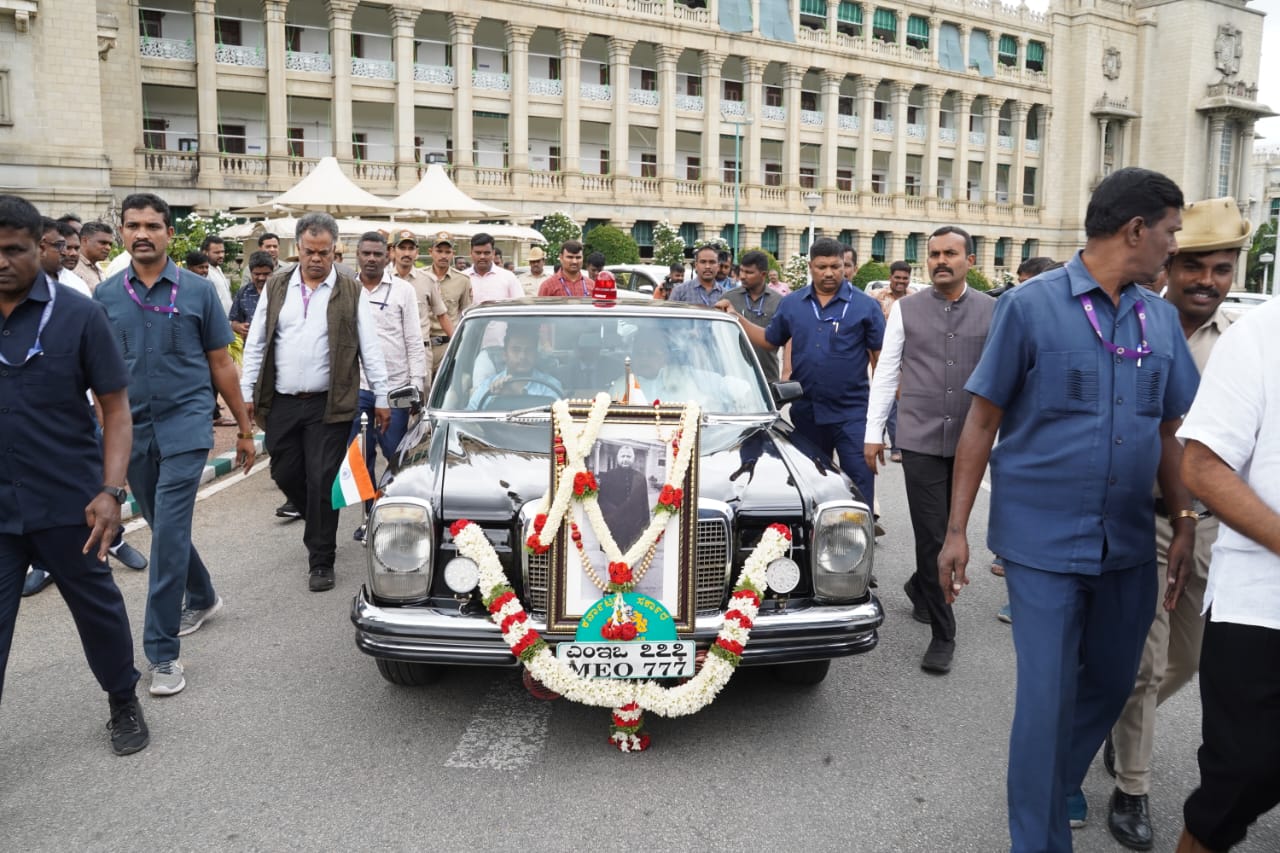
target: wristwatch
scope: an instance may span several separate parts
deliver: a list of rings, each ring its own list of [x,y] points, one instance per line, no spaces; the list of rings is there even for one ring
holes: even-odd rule
[[[107,485],[103,485],[101,491],[115,498],[119,504],[123,505],[127,500],[128,496],[128,492],[125,488]]]

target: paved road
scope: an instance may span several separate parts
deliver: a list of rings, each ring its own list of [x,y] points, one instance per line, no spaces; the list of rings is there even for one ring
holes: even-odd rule
[[[943,851],[1006,850],[1004,770],[1014,670],[1009,630],[993,618],[1004,597],[1000,580],[979,571],[959,610],[960,648],[952,675],[936,679],[918,670],[928,629],[912,621],[900,586],[908,573],[910,544],[899,466],[893,466],[879,487],[890,534],[882,541],[877,570],[888,616],[877,651],[835,663],[824,685],[801,689],[783,687],[766,672],[742,670],[715,704],[692,719],[648,721],[656,746],[641,756],[622,756],[606,746],[607,712],[528,698],[512,671],[459,671],[429,689],[402,689],[387,684],[353,644],[347,606],[363,574],[364,550],[344,539],[336,592],[307,593],[300,527],[272,517],[280,498],[266,474],[256,474],[199,502],[196,540],[228,604],[222,615],[183,644],[189,687],[175,698],[143,700],[154,738],[148,751],[123,759],[111,756],[103,729],[107,706],[85,666],[70,618],[53,590],[23,603],[0,723],[0,845],[9,850],[312,850],[336,848],[482,850],[521,844],[533,849]],[[1184,796],[1194,784],[1199,725],[1198,695],[1191,689],[1171,700],[1160,718],[1153,809],[1160,849],[1172,850]],[[1098,763],[1085,785],[1094,813],[1075,839],[1078,851],[1120,851],[1104,827],[1111,784]],[[117,569],[138,638],[141,634],[145,576]],[[1280,819],[1272,814],[1257,827],[1246,851],[1280,850]],[[144,551],[150,543],[145,528],[130,537]],[[341,526],[346,538],[357,518],[348,510]]]

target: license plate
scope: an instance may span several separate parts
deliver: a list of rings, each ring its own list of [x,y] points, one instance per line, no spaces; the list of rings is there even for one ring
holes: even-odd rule
[[[638,679],[687,677],[694,675],[696,644],[692,641],[670,641],[666,642],[627,642],[621,643],[561,642],[556,647],[557,658],[567,664],[576,674],[593,678]]]

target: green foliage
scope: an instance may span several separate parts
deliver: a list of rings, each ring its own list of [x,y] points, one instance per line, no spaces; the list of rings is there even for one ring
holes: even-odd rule
[[[684,257],[685,243],[677,228],[672,226],[669,222],[665,220],[656,224],[654,230],[654,247],[653,264],[669,265],[673,263],[683,263]]]
[[[992,285],[990,281],[981,271],[974,267],[970,267],[966,276],[966,282],[968,286],[981,291],[987,291],[991,289]]]
[[[631,264],[638,263],[640,259],[638,245],[630,235],[615,226],[601,224],[590,231],[585,241],[585,254],[600,252],[604,254],[607,264]]]
[[[1262,254],[1280,255],[1276,239],[1276,224],[1274,220],[1259,225],[1247,254],[1245,278],[1246,289],[1255,292],[1261,292],[1264,277],[1263,266],[1259,259]],[[1266,276],[1269,291],[1274,289],[1273,282],[1277,269],[1274,263],[1267,269]]]
[[[759,246],[752,247],[744,247],[739,255],[739,259],[748,252],[757,251],[763,252],[768,259],[769,269],[778,272],[781,278],[782,266],[772,252],[770,252]]]
[[[582,235],[581,226],[575,222],[571,216],[563,211],[556,211],[544,218],[539,230],[547,241],[545,250],[548,257],[553,262],[559,258],[562,243],[569,240],[580,239]]]
[[[858,288],[864,290],[870,282],[890,279],[890,273],[888,265],[882,262],[870,261],[860,266],[852,282]]]
[[[809,261],[807,256],[803,254],[793,254],[788,260],[785,266],[780,273],[780,278],[789,285],[793,291],[806,286],[809,282],[810,275],[809,270]]]
[[[206,217],[193,213],[174,222],[175,233],[168,247],[168,256],[181,266],[188,252],[198,251],[206,236],[218,234],[236,223],[235,219],[221,212],[215,212],[212,216]],[[241,245],[235,241],[227,240],[225,244],[227,257],[234,258],[241,252]]]

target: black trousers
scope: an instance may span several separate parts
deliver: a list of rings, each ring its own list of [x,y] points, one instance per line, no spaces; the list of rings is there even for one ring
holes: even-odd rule
[[[1202,781],[1183,806],[1186,828],[1209,849],[1224,851],[1244,840],[1249,825],[1280,802],[1280,673],[1280,630],[1209,620],[1205,628],[1200,659],[1200,687],[1202,706],[1202,744],[1197,754]]]
[[[906,492],[915,541],[916,571],[908,581],[923,599],[930,613],[933,638],[951,641],[955,639],[955,618],[951,605],[947,604],[938,577],[938,556],[944,543],[949,512],[954,463],[954,458],[930,455],[904,449],[902,461]]]
[[[328,394],[317,394],[306,398],[276,394],[267,418],[264,445],[270,457],[270,468],[273,479],[289,501],[302,513],[304,520],[303,540],[308,552],[309,570],[334,569],[339,511],[332,508],[332,486],[345,455],[350,422],[331,424],[323,422]]]
[[[123,598],[106,563],[98,561],[96,554],[86,555],[81,552],[90,530],[85,525],[54,528],[20,535],[0,534],[0,699],[3,695],[4,676],[20,602],[20,596],[28,564],[37,563],[50,572],[74,619],[89,666],[104,691],[117,700],[132,698],[139,674],[134,665],[133,640]]]

